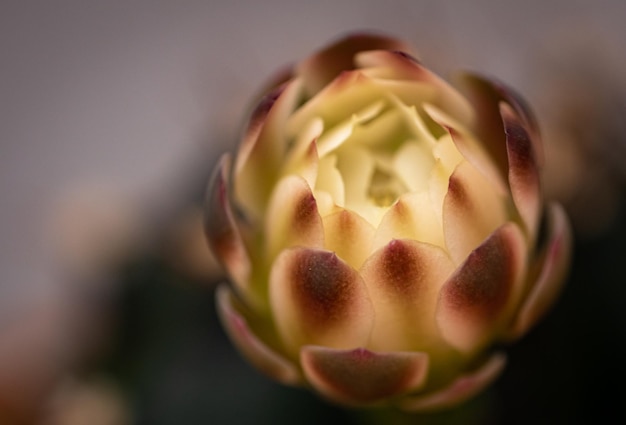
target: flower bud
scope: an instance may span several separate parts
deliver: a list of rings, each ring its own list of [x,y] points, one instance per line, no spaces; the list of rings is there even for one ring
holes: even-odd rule
[[[472,75],[464,75],[457,90],[431,72],[409,54],[410,49],[398,40],[372,35],[354,35],[339,41],[300,63],[265,95],[252,114],[235,157],[223,155],[207,191],[205,226],[210,246],[227,273],[232,285],[219,287],[217,295],[219,314],[232,340],[255,366],[284,384],[309,386],[329,399],[349,405],[395,404],[410,410],[444,407],[466,399],[491,382],[503,368],[506,356],[494,348],[523,335],[541,317],[556,298],[568,265],[571,238],[567,220],[559,205],[544,203],[540,187],[541,143],[535,120],[520,97],[501,83]]]

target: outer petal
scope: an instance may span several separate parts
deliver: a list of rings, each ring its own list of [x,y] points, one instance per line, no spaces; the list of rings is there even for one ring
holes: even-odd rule
[[[435,320],[435,309],[439,289],[454,269],[452,262],[443,250],[439,247],[411,240],[394,240],[372,255],[364,264],[360,272],[367,285],[374,307],[376,318],[368,347],[380,350],[412,350],[427,351],[440,342]]]
[[[395,39],[383,36],[363,33],[365,34],[354,34],[341,39],[303,62],[297,68],[297,73],[303,77],[305,82],[305,88],[308,96],[312,96],[326,86],[344,70],[350,70],[355,68],[354,57],[359,51],[374,50],[391,50],[410,51],[411,49],[403,43]]]
[[[377,353],[361,348],[350,350],[338,350],[315,346],[305,346],[301,353],[301,362],[305,375],[310,383],[323,394],[333,400],[352,405],[369,404],[402,394],[420,387],[425,381],[428,368],[428,355],[424,353],[412,352],[401,352]]]
[[[505,130],[509,166],[508,177],[513,200],[527,228],[529,238],[532,246],[537,232],[541,206],[539,176],[538,165],[534,153],[531,134],[527,129],[522,120],[508,104],[501,103],[500,108]]]
[[[412,411],[440,409],[460,403],[470,398],[481,391],[494,381],[500,374],[506,362],[506,358],[504,354],[499,353],[494,355],[479,368],[476,370],[460,377],[447,387],[434,393],[428,395],[402,399],[399,405],[402,409]]]
[[[270,276],[270,302],[278,330],[293,356],[298,354],[300,346],[308,344],[322,345],[334,348],[352,348],[365,345],[373,324],[373,310],[363,280],[357,272],[332,252],[302,248],[294,248],[282,252],[273,265]]]
[[[234,192],[237,200],[252,218],[260,217],[266,205],[272,189],[278,178],[284,158],[287,140],[284,131],[287,119],[296,106],[301,94],[301,86],[300,81],[294,80],[267,95],[253,114],[251,122],[238,153],[234,170]]]
[[[506,179],[507,174],[507,157],[504,130],[498,104],[502,101],[506,102],[522,120],[525,126],[530,132],[535,156],[540,165],[543,161],[543,151],[536,121],[522,97],[509,87],[500,82],[493,79],[470,74],[462,74],[459,79],[460,84],[470,101],[478,111],[475,124],[472,128],[490,153],[499,167],[502,177]]]
[[[265,216],[266,254],[271,260],[283,249],[293,246],[301,246],[321,248],[324,243],[324,230],[321,218],[318,211],[316,201],[307,182],[301,177],[292,175],[284,178],[278,183],[274,190]]]
[[[205,232],[210,246],[215,256],[226,270],[235,284],[246,293],[251,266],[250,259],[239,231],[235,223],[229,197],[228,176],[230,168],[230,155],[226,154],[222,156],[215,170],[208,188],[205,201],[205,208],[206,214],[204,220]]]
[[[525,334],[546,312],[553,303],[560,292],[565,281],[565,277],[570,261],[572,240],[570,227],[566,216],[561,206],[553,203],[549,208],[548,227],[548,240],[542,269],[537,280],[533,285],[511,329],[510,338],[518,338]]]
[[[257,368],[278,381],[290,385],[296,385],[302,383],[302,378],[296,366],[264,344],[257,336],[252,333],[246,321],[241,314],[238,313],[233,304],[233,298],[228,288],[224,284],[216,290],[216,299],[219,316],[224,326],[230,337],[240,350]]]
[[[493,334],[500,331],[509,318],[507,312],[519,295],[526,263],[526,243],[518,227],[512,223],[507,223],[494,232],[484,243],[471,253],[465,262],[451,277],[442,288],[437,307],[436,318],[443,337],[453,346],[463,351],[471,351],[484,345]]]
[[[443,228],[446,245],[454,261],[458,264],[464,260],[470,252],[485,240],[494,230],[505,222],[507,217],[505,198],[499,194],[490,182],[468,162],[465,161],[458,165],[450,177],[448,189],[443,206]]]

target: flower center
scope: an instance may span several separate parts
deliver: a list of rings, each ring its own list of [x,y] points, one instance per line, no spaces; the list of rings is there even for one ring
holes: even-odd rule
[[[404,193],[408,191],[405,185],[401,181],[391,174],[382,170],[377,167],[374,172],[371,178],[368,190],[368,197],[377,207],[389,207]]]

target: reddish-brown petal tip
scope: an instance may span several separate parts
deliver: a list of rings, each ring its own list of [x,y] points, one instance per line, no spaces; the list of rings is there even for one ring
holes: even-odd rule
[[[452,384],[445,388],[430,394],[414,397],[408,397],[402,400],[398,403],[399,407],[408,411],[421,411],[443,409],[460,403],[469,399],[483,390],[497,378],[505,366],[506,360],[506,356],[501,353],[496,353],[479,368],[473,372],[463,375],[455,380]]]
[[[291,175],[282,179],[275,187],[271,196],[265,218],[266,252],[270,259],[286,248],[293,246],[301,246],[321,248],[324,242],[324,230],[322,220],[318,210],[316,200],[307,182],[300,176]]]
[[[214,254],[238,286],[246,288],[248,277],[250,271],[250,261],[243,241],[234,220],[229,196],[228,177],[230,169],[230,155],[226,154],[220,159],[209,184],[205,200],[205,211],[204,226],[209,245]]]
[[[532,242],[537,231],[541,205],[541,198],[539,178],[539,171],[536,156],[532,142],[532,135],[529,131],[520,117],[508,104],[501,102],[500,111],[503,121],[505,133],[508,158],[508,178],[512,196],[518,211],[527,227],[529,238]]]
[[[301,352],[301,362],[306,378],[320,392],[332,400],[346,404],[353,405],[372,404],[407,392],[420,387],[425,381],[428,369],[428,354],[416,352],[401,352],[379,353],[360,348],[348,350],[337,350],[316,346],[305,346]]]
[[[393,240],[388,244],[377,251],[367,259],[361,270],[374,306],[376,319],[368,346],[377,349],[400,351],[413,350],[425,350],[433,339],[436,328],[434,321],[434,311],[438,293],[438,289],[454,269],[452,262],[442,248],[412,240]]]
[[[362,278],[355,270],[331,252],[304,248],[294,248],[282,252],[275,261],[270,274],[270,301],[278,330],[291,350],[297,352],[300,346],[306,344],[322,345],[337,348],[344,348],[365,344],[373,323],[372,307]]]
[[[216,290],[216,300],[219,317],[231,339],[248,360],[260,370],[266,374],[280,382],[290,385],[296,385],[302,383],[302,378],[295,365],[290,362],[263,343],[250,329],[247,322],[242,315],[238,313],[233,304],[233,299],[230,290],[224,284]]]
[[[526,242],[518,227],[512,223],[507,223],[499,228],[481,245],[471,253],[467,259],[443,286],[439,298],[436,315],[439,328],[444,338],[453,346],[463,351],[470,351],[485,344],[493,333],[500,330],[507,318],[505,313],[517,294],[526,261]]]

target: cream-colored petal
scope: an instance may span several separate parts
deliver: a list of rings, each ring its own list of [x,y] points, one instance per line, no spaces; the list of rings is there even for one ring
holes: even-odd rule
[[[297,68],[297,73],[303,77],[308,96],[312,96],[326,86],[343,71],[356,68],[354,57],[359,51],[383,49],[389,50],[412,51],[409,47],[401,41],[391,38],[379,35],[361,33],[363,34],[353,34],[337,41],[328,47],[322,50],[300,64]]]
[[[230,155],[226,154],[221,157],[208,186],[205,202],[205,213],[204,222],[205,232],[210,247],[216,258],[226,270],[230,278],[240,291],[246,294],[250,294],[249,279],[251,268],[251,262],[244,242],[235,221],[229,196],[229,185],[228,178],[230,170]]]
[[[289,149],[283,167],[282,175],[295,174],[302,176],[307,182],[309,186],[313,187],[317,178],[318,169],[319,155],[317,148],[317,141],[324,129],[323,123],[321,119],[313,119],[298,136],[297,139]]]
[[[570,226],[566,215],[561,206],[557,204],[551,204],[548,209],[548,233],[545,251],[541,253],[542,268],[537,281],[533,282],[529,293],[520,310],[510,331],[510,338],[515,339],[522,336],[540,319],[544,316],[559,294],[565,282],[569,264],[571,260],[572,238]]]
[[[342,259],[355,269],[359,268],[372,251],[372,243],[375,230],[372,225],[360,216],[348,210],[341,210],[323,218],[325,238],[325,248],[336,253]]]
[[[443,207],[443,228],[446,245],[454,261],[458,264],[466,259],[468,254],[482,243],[494,230],[507,221],[506,199],[497,193],[490,181],[469,163],[464,160],[456,169],[450,177],[448,188]]]
[[[301,246],[321,249],[324,245],[324,231],[321,217],[318,211],[316,200],[307,183],[302,177],[291,175],[282,179],[276,186],[271,197],[265,218],[265,253],[270,261],[283,249],[294,246]]]
[[[346,146],[338,155],[337,167],[343,179],[345,190],[345,204],[347,208],[355,209],[369,201],[368,197],[368,193],[372,177],[374,173],[376,164],[371,152],[359,146]]]
[[[404,410],[411,411],[425,411],[443,409],[456,405],[469,399],[485,389],[488,386],[500,375],[506,363],[506,356],[501,353],[496,353],[491,357],[477,369],[461,376],[450,385],[434,393],[412,397],[406,397],[399,402],[398,406]]]
[[[432,206],[431,198],[427,192],[411,192],[403,195],[391,206],[383,217],[376,231],[372,248],[377,249],[387,244],[393,239],[411,239],[445,248],[441,218],[437,214],[437,210]]]
[[[421,387],[425,382],[428,370],[429,359],[427,353],[413,352],[375,352],[360,348],[349,350],[339,350],[316,346],[305,346],[301,353],[301,362],[306,378],[317,390],[331,400],[349,405],[370,405]]]
[[[221,285],[216,292],[216,301],[218,314],[223,325],[229,336],[244,356],[261,371],[280,382],[289,385],[297,385],[303,382],[302,377],[297,367],[291,362],[261,341],[252,331],[243,315],[239,313],[235,307],[235,301],[230,291],[227,286]]]
[[[347,349],[365,346],[373,325],[373,311],[366,287],[359,273],[332,252],[302,248],[294,248],[282,252],[277,258],[273,265],[270,276],[270,302],[276,326],[291,356],[297,356],[301,346],[309,344],[326,346],[330,348]]]
[[[254,129],[253,133],[245,138],[236,158],[233,178],[234,192],[238,204],[242,206],[250,218],[256,220],[262,216],[272,190],[278,178],[284,161],[286,148],[288,139],[284,133],[287,118],[294,110],[301,95],[301,84],[297,79],[287,84],[282,91],[268,95],[259,107],[262,112],[255,113],[252,119],[259,124],[253,124]]]
[[[394,108],[382,110],[379,115],[367,122],[356,128],[348,143],[364,147],[370,148],[376,151],[386,152],[390,152],[396,149],[403,139],[401,134],[408,134],[402,121],[402,117],[399,111]]]
[[[324,156],[338,148],[352,136],[355,129],[362,123],[369,121],[380,113],[384,106],[384,101],[378,101],[359,110],[355,110],[352,115],[340,123],[329,129],[320,136],[317,143],[317,147],[320,157]]]
[[[430,177],[435,160],[429,147],[425,143],[409,140],[403,144],[394,156],[393,161],[393,168],[406,187],[413,192],[418,191],[423,192],[427,192]]]
[[[498,336],[509,323],[511,314],[521,294],[527,259],[527,247],[525,239],[517,225],[509,222],[496,230],[487,240],[471,253],[467,259],[455,272],[442,287],[437,307],[437,321],[442,335],[450,344],[461,351],[468,352],[482,348],[492,338]]]
[[[500,109],[505,129],[508,159],[508,179],[513,200],[525,225],[531,246],[535,240],[538,229],[542,203],[538,165],[535,156],[530,133],[525,126],[521,119],[509,105],[501,102]]]
[[[381,73],[380,69],[376,70],[375,74],[376,78],[384,78],[398,80],[410,80],[423,82],[436,89],[436,93],[431,102],[467,126],[474,121],[475,113],[470,103],[456,90],[445,81],[424,67],[411,57],[401,52],[379,51],[369,51],[357,54],[356,61],[362,68],[381,68],[387,70],[386,74]]]
[[[491,181],[496,189],[501,193],[508,192],[508,183],[503,179],[497,166],[485,148],[459,123],[434,105],[426,104],[424,107],[425,112],[438,124],[447,130],[455,146],[462,156]]]
[[[376,319],[368,346],[375,350],[388,351],[429,351],[440,342],[439,336],[435,320],[435,309],[440,288],[455,268],[444,250],[439,247],[411,240],[403,239],[392,241],[374,254],[364,263],[361,272],[374,306]]]
[[[337,168],[337,155],[331,155],[320,159],[318,165],[318,174],[315,186],[315,191],[322,191],[328,193],[331,197],[334,205],[337,205],[343,207],[345,204],[345,187],[342,175]]]
[[[359,71],[346,71],[341,74],[330,84],[314,97],[307,101],[290,116],[286,128],[286,134],[290,137],[295,137],[307,123],[316,118],[321,118],[326,129],[330,129],[347,120],[351,120],[354,114],[359,111],[367,112],[369,108],[373,108],[376,103],[383,99],[380,89],[367,77]]]

